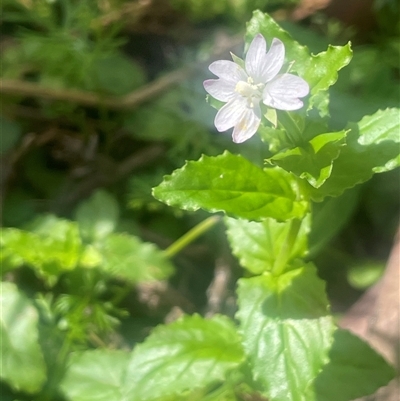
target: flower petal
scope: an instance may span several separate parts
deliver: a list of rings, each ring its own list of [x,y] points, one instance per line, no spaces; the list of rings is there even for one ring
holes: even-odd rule
[[[265,66],[266,44],[265,38],[261,34],[257,34],[252,41],[247,52],[245,60],[245,65],[246,71],[256,84],[262,82],[262,72]]]
[[[215,126],[219,132],[225,131],[234,126],[239,122],[240,118],[246,107],[245,99],[238,97],[236,97],[224,105],[218,112],[215,118],[214,122]]]
[[[241,143],[252,137],[256,132],[260,124],[261,118],[261,112],[259,106],[257,106],[253,109],[247,107],[241,117],[240,121],[235,125],[232,136],[235,143]]]
[[[290,74],[283,74],[278,76],[266,85],[263,92],[263,103],[268,106],[282,110],[294,110],[299,109],[303,106],[303,102],[298,98],[306,96],[309,92],[309,84],[300,77]]]
[[[235,88],[236,84],[234,82],[228,81],[224,79],[211,79],[203,82],[203,85],[206,91],[214,98],[223,102],[227,102],[235,96]]]
[[[218,77],[223,79],[227,81],[236,83],[241,80],[247,81],[248,76],[242,68],[237,64],[231,61],[227,60],[219,60],[214,62],[209,66],[209,70]]]
[[[271,44],[271,46],[268,52],[265,56],[264,61],[264,67],[261,72],[263,83],[269,82],[278,74],[282,67],[284,62],[285,56],[285,48],[283,42],[276,38],[274,38]]]

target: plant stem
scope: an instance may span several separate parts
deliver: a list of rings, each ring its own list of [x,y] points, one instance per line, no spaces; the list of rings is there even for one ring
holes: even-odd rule
[[[218,222],[220,221],[220,216],[211,216],[200,223],[190,230],[166,249],[165,248],[164,255],[170,259],[183,249],[190,243],[205,232],[207,231]]]
[[[285,130],[288,138],[290,140],[294,147],[298,147],[303,141],[302,134],[303,129],[299,126],[297,121],[293,117],[293,115],[289,112],[284,112],[280,114],[280,118],[278,122],[278,126],[282,129]]]
[[[210,400],[210,401],[218,399],[226,393],[231,389],[231,384],[228,382],[224,382],[220,387],[208,394],[204,395],[201,401],[206,401]]]
[[[302,220],[298,219],[291,220],[289,231],[284,243],[278,256],[275,261],[274,266],[272,270],[273,275],[278,276],[282,274],[286,266],[286,264],[290,256],[290,253],[293,247],[297,237],[299,231],[301,226]]]

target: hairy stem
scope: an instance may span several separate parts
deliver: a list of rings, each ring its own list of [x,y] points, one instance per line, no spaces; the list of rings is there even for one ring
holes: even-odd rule
[[[281,275],[284,271],[292,249],[297,238],[298,233],[300,229],[302,220],[298,219],[291,220],[289,231],[284,243],[278,256],[275,261],[274,266],[272,270],[272,273],[277,276]]]

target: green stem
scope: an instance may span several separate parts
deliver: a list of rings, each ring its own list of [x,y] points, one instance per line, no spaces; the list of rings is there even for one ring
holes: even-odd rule
[[[222,398],[221,396],[222,396],[230,390],[231,386],[232,385],[228,382],[224,383],[220,386],[220,387],[208,394],[202,397],[201,401],[206,401],[211,400],[209,401],[216,400]]]
[[[299,231],[301,226],[302,220],[298,219],[291,220],[289,231],[284,243],[278,256],[275,262],[272,271],[273,275],[278,276],[282,274],[285,268]]]
[[[213,226],[220,220],[220,216],[211,216],[197,225],[172,244],[164,251],[164,255],[169,258],[173,257],[183,249],[190,243],[205,232],[207,231]]]
[[[296,147],[299,145],[297,145],[295,137],[294,138],[290,132],[290,130],[286,130],[286,133],[287,137],[292,145],[294,146],[292,147]]]
[[[282,112],[278,121],[278,125],[281,129],[283,128],[286,132],[288,138],[292,143],[294,147],[298,146],[303,142],[302,133],[303,129],[299,126],[297,121],[293,117],[293,115],[289,112]]]

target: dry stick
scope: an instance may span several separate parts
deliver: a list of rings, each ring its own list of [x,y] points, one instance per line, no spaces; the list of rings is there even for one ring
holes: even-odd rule
[[[40,98],[45,99],[72,102],[84,106],[98,107],[101,106],[116,110],[132,109],[149,100],[173,86],[186,79],[197,70],[205,66],[213,59],[225,53],[228,49],[233,47],[240,43],[240,37],[236,36],[226,41],[223,48],[217,50],[210,58],[207,62],[197,62],[169,73],[138,89],[122,97],[106,96],[93,92],[76,90],[77,89],[56,89],[45,87],[39,84],[20,80],[0,79],[0,94]]]
[[[0,81],[0,94],[13,95],[27,97],[33,97],[52,100],[66,101],[75,103],[86,106],[98,106],[99,104],[103,104],[102,100],[99,94],[93,92],[89,92],[72,89],[55,89],[46,87],[39,84],[20,80],[2,79]],[[109,102],[112,99],[108,99]]]
[[[39,84],[25,81],[2,79],[0,81],[0,93],[10,95],[17,95],[27,97],[32,97],[60,101],[66,101],[84,106],[98,107],[101,106],[117,110],[134,108],[177,83],[187,78],[192,69],[186,67],[168,74],[123,97],[102,97],[99,93],[83,91],[72,89],[64,89],[62,90],[45,87]]]
[[[208,318],[220,312],[222,308],[223,304],[226,299],[228,291],[229,282],[230,282],[232,273],[227,261],[222,258],[218,258],[216,262],[216,266],[214,272],[214,277],[207,290],[207,296],[208,302],[207,307],[207,311],[205,315]]]

